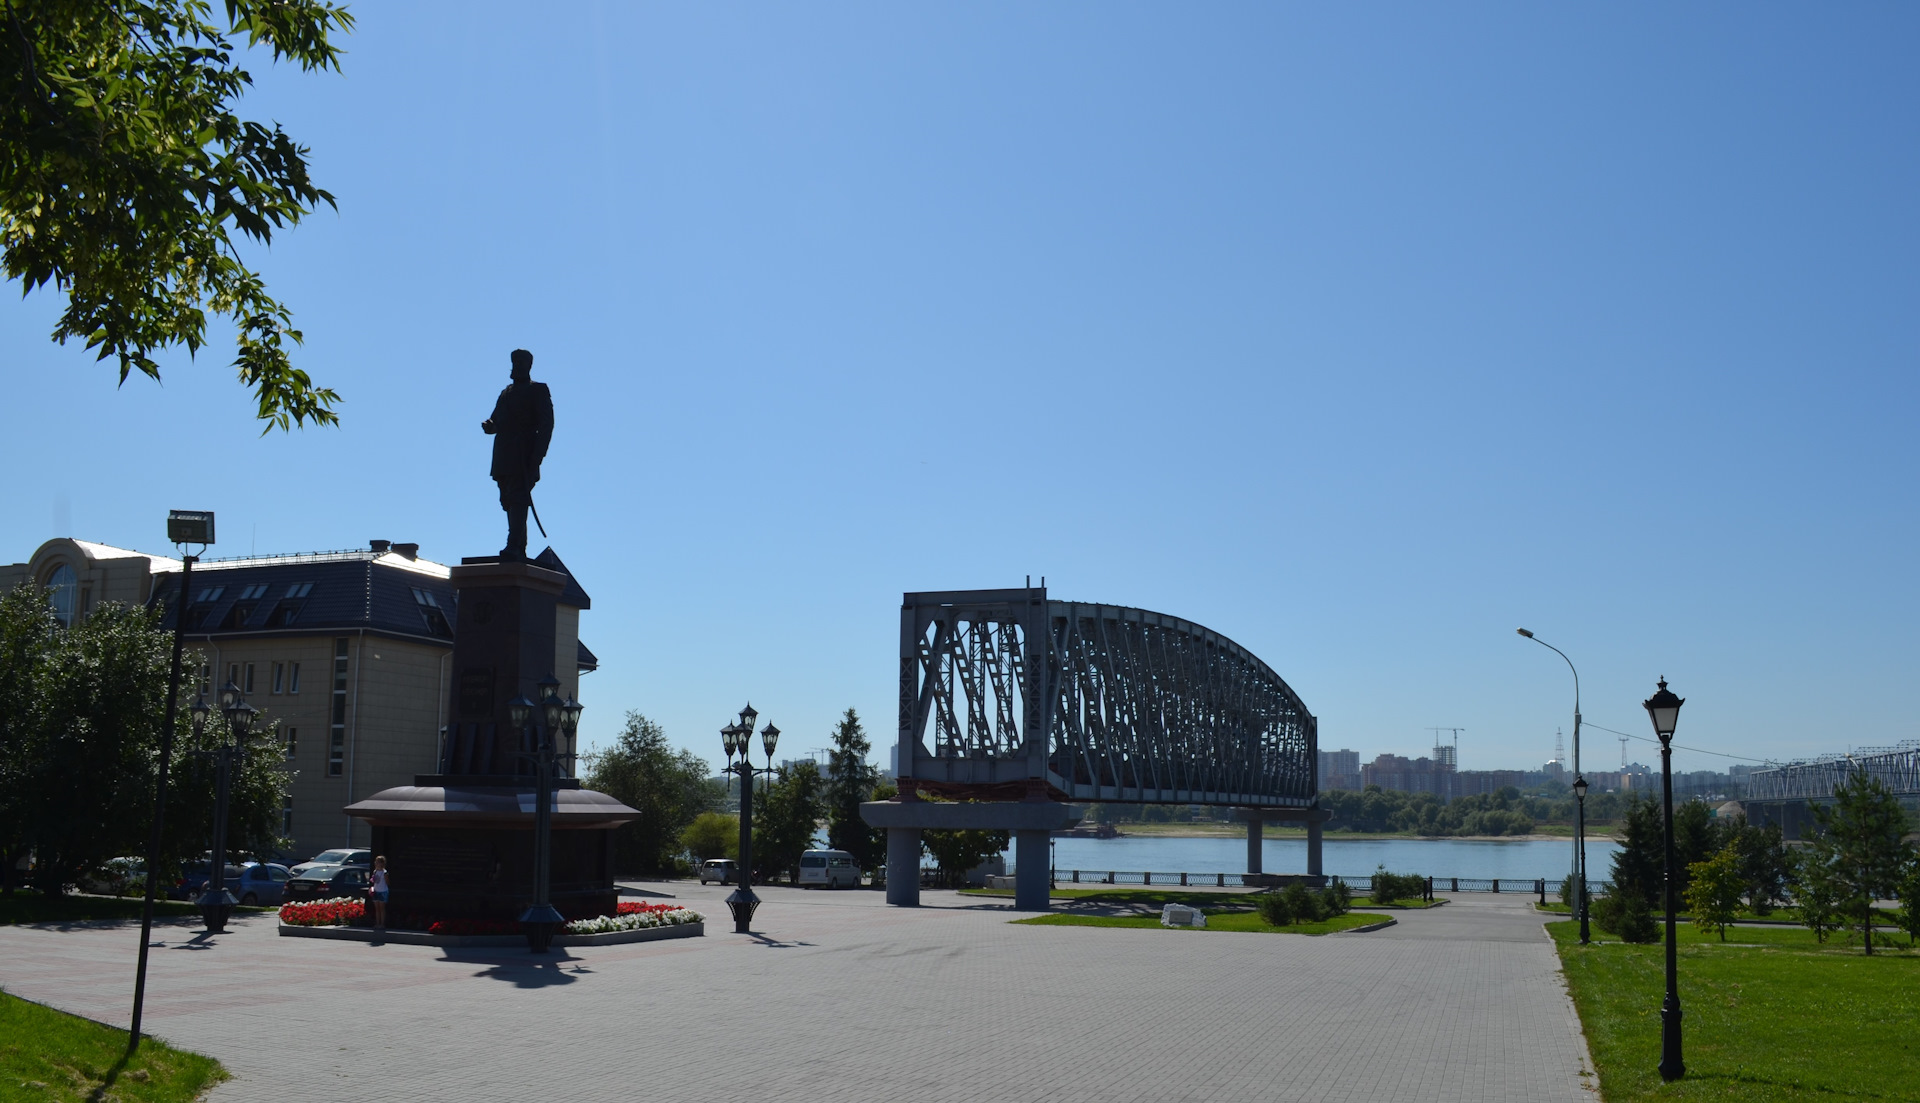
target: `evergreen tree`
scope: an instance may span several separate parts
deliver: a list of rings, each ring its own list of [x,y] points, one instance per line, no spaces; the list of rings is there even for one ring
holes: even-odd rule
[[[1874,900],[1892,894],[1913,851],[1903,840],[1908,824],[1895,796],[1882,782],[1868,774],[1856,771],[1834,789],[1835,804],[1812,806],[1820,831],[1811,848],[1815,862],[1825,866],[1835,888],[1839,911],[1859,924],[1867,954],[1871,953]]]
[[[871,748],[856,711],[849,707],[833,731],[826,796],[829,846],[852,854],[859,869],[871,871],[879,864],[884,853],[881,834],[866,824],[860,815],[860,805],[872,798],[879,772],[867,761]]]
[[[1636,796],[1630,800],[1623,812],[1623,829],[1618,839],[1620,846],[1612,858],[1611,878],[1612,894],[1621,897],[1638,896],[1649,908],[1659,903],[1664,879],[1664,852],[1663,809],[1660,802]]]

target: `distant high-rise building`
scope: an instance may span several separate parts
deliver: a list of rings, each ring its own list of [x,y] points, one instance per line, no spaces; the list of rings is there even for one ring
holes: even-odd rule
[[[1433,750],[1433,760],[1439,768],[1454,771],[1458,771],[1457,752],[1457,747],[1448,745],[1436,745]]]
[[[1358,752],[1350,749],[1319,752],[1319,787],[1326,790],[1343,789],[1359,789],[1361,770]]]

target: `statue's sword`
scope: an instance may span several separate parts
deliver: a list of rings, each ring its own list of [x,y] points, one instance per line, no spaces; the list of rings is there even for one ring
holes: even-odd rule
[[[540,520],[537,508],[532,501],[531,495],[529,492],[529,506],[536,524],[543,538],[550,538],[546,532],[543,525]]]

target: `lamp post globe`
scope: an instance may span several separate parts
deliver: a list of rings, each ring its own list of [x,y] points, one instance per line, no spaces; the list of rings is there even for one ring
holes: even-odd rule
[[[1657,692],[1643,703],[1661,744],[1663,791],[1664,838],[1665,966],[1666,992],[1661,1011],[1662,1025],[1662,1043],[1659,1073],[1668,1082],[1683,1078],[1685,1069],[1682,1054],[1682,1013],[1677,991],[1676,905],[1674,892],[1675,862],[1671,768],[1671,742],[1677,723],[1677,715],[1685,700],[1670,692],[1663,676],[1658,682]]]
[[[780,733],[779,729],[770,722],[761,732],[762,744],[770,766],[774,755]]]

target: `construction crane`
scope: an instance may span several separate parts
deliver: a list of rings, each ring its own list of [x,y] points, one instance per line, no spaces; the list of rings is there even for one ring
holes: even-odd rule
[[[1437,726],[1424,729],[1435,733],[1435,749],[1439,750],[1444,747],[1440,742],[1440,732],[1452,732],[1453,740],[1453,755],[1451,764],[1455,770],[1458,770],[1458,734],[1466,729],[1459,727]]]

